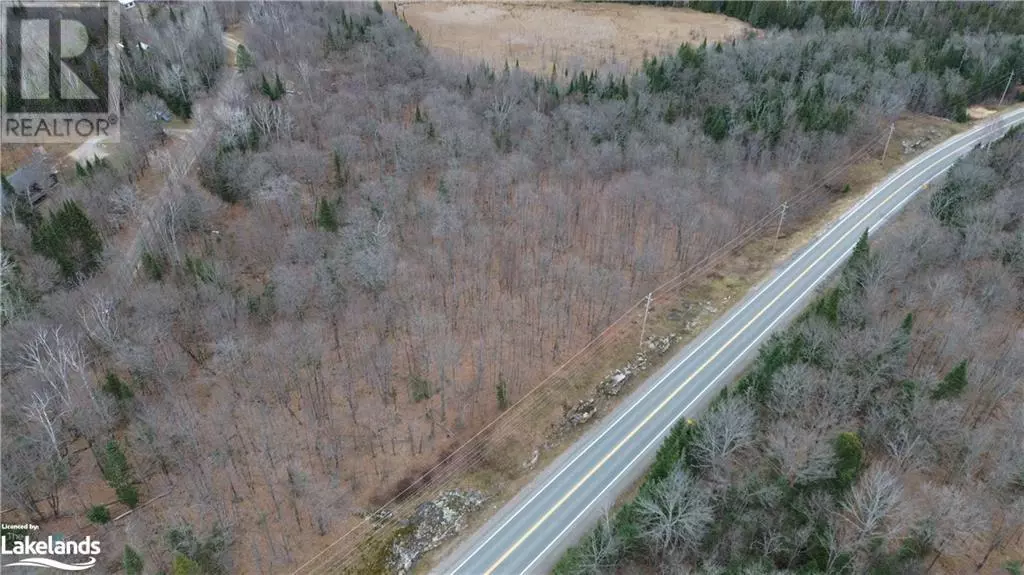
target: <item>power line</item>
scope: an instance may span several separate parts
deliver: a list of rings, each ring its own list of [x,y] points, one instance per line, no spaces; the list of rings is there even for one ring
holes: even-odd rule
[[[643,320],[641,328],[640,340],[640,344],[642,347],[644,338],[646,323],[650,308],[651,300],[653,293],[654,292],[650,292],[646,298],[646,302]]]
[[[773,242],[773,252],[776,250],[778,241],[780,236],[784,218],[786,210],[788,206],[788,203],[783,203],[780,215],[778,224]]]
[[[998,106],[1002,106],[1004,99],[1013,79],[1015,71],[1011,70],[1005,87],[1000,97]]]
[[[378,522],[365,519],[308,560],[294,572],[297,573],[323,557],[335,546],[356,532],[369,527],[368,540],[396,525],[405,515],[404,511],[424,501],[424,497],[450,488],[450,481],[486,458],[490,451],[505,431],[514,432],[529,424],[528,416],[551,406],[545,401],[555,390],[548,384],[558,376],[570,378],[584,367],[569,365],[586,357],[597,355],[622,337],[616,330],[628,330],[628,322],[624,322],[641,304],[645,304],[645,315],[641,327],[641,338],[645,330],[647,313],[655,295],[669,297],[671,292],[714,265],[727,254],[745,245],[779,217],[780,223],[775,236],[781,231],[781,221],[786,211],[808,200],[834,177],[844,172],[862,159],[885,138],[884,159],[894,130],[894,123],[890,123],[888,134],[877,136],[802,191],[783,202],[729,240],[668,281],[662,283],[646,297],[636,302],[622,315],[542,381],[531,389],[507,410],[486,425],[458,448],[382,506],[368,517],[385,516],[385,520]],[[348,564],[360,546],[355,546],[328,555],[314,570]],[[972,93],[979,94],[992,90],[993,82],[989,82]],[[437,471],[443,472],[441,477],[434,476]],[[418,497],[412,497],[411,493],[419,491]],[[398,504],[393,511],[387,507]]]
[[[384,516],[389,518],[370,527],[370,538],[399,522],[401,516],[398,509],[389,513],[380,513],[401,499],[405,499],[409,492],[421,488],[425,491],[436,492],[444,489],[449,479],[472,467],[486,457],[489,445],[470,445],[489,431],[487,439],[499,437],[497,431],[513,430],[521,424],[515,420],[534,413],[547,406],[544,401],[535,401],[528,405],[528,399],[544,399],[552,389],[545,385],[556,376],[569,370],[569,365],[585,355],[589,356],[603,350],[616,339],[606,337],[648,298],[637,302],[598,336],[558,368],[542,382],[533,388],[509,409],[501,414],[447,457],[382,506],[370,516]],[[792,199],[775,208],[724,245],[715,250],[675,277],[659,286],[652,293],[669,290],[680,286],[699,272],[712,266],[723,256],[747,242],[768,223],[774,221],[775,214],[787,208],[790,204],[807,198],[831,178],[847,169],[868,153],[873,146],[880,142],[880,137],[876,137],[842,163],[831,170]],[[297,569],[297,573],[314,562],[347,537],[369,525],[370,519],[365,520],[319,552]],[[341,564],[347,563],[352,556],[352,550],[342,551]],[[443,467],[447,467],[443,478],[434,479],[433,474]],[[331,554],[326,561],[333,562],[338,554]],[[400,509],[417,503],[411,502],[407,504],[399,504]]]
[[[712,267],[723,257],[733,250],[747,242],[774,220],[774,214],[781,209],[781,204],[725,244],[703,258],[673,280],[659,286],[658,290],[675,289],[701,272]],[[417,499],[422,501],[426,495],[432,496],[447,488],[447,483],[450,479],[471,468],[488,456],[488,450],[495,446],[484,444],[467,449],[465,458],[460,461],[447,459],[434,467],[435,470],[449,463],[444,479],[424,481],[424,490]],[[789,200],[786,204],[791,205],[808,199],[827,182],[847,169],[869,153],[882,140],[880,135],[865,145],[842,163],[838,165],[805,189],[794,198]],[[522,419],[548,406],[543,400],[553,391],[551,387],[544,387],[531,405],[524,404],[517,414]],[[396,524],[402,515],[401,508],[416,506],[415,500],[405,504],[388,515],[388,520],[372,527],[368,538],[371,538]],[[497,432],[509,429],[514,431],[522,423],[511,417],[495,428],[494,437],[500,438]],[[607,339],[589,350],[586,356],[595,355],[613,343],[615,339]],[[645,300],[641,300],[607,329],[605,333],[611,333],[614,328]],[[344,553],[340,562],[343,566],[353,558],[354,549]],[[549,378],[530,391],[531,393],[547,384]],[[584,354],[579,354],[569,362],[584,358]],[[353,532],[364,525],[354,527]],[[460,449],[471,443],[467,441]],[[417,483],[426,476],[421,476]],[[333,560],[336,554],[328,560]]]
[[[895,122],[890,123],[890,127],[886,141],[883,151],[882,158],[883,162],[886,158],[888,148],[893,134],[895,129]]]
[[[469,445],[489,428],[495,426],[490,437],[498,437],[498,431],[513,430],[520,424],[515,418],[499,416],[444,460],[436,465],[401,493],[379,509],[374,515],[379,516],[390,505],[421,484],[425,495],[443,490],[449,479],[472,467],[486,457],[489,445]],[[530,415],[547,406],[542,400],[553,390],[545,386],[554,376],[564,371],[569,364],[587,355],[601,351],[613,342],[614,338],[604,339],[634,310],[645,300],[636,303],[623,315],[573,357],[557,369],[554,373],[532,389],[506,413],[515,413],[517,417]],[[658,287],[655,292],[677,287],[700,272],[714,265],[719,259],[749,240],[768,223],[774,221],[774,215],[782,206],[772,210],[757,222],[671,280]],[[806,198],[838,173],[844,171],[866,154],[881,138],[875,138],[845,161],[828,172],[824,176],[804,190],[796,197],[796,201]],[[371,527],[370,538],[397,523],[401,515],[398,508],[389,514],[384,514],[388,519]],[[303,569],[343,539],[368,524],[369,520],[365,520],[304,564],[299,570]],[[433,479],[433,473],[443,466],[448,466],[444,478]],[[342,564],[347,563],[354,550],[343,551]],[[454,457],[463,449],[466,456],[461,461]],[[528,406],[525,400],[531,396],[538,400]],[[411,501],[407,504],[399,504],[399,508],[410,507],[416,503]],[[327,561],[333,560],[338,554],[333,554]],[[535,391],[540,391],[539,395],[533,395]]]

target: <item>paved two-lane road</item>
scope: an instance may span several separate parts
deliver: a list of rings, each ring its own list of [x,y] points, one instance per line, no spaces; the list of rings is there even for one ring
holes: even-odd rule
[[[859,202],[696,341],[685,348],[616,411],[550,466],[546,471],[437,568],[437,572],[471,575],[534,573],[548,571],[570,544],[576,541],[621,491],[644,472],[663,436],[683,415],[692,415],[756,353],[757,346],[801,309],[816,289],[846,259],[864,229],[875,230],[902,207],[926,183],[942,174],[958,159],[980,143],[993,139],[1024,119],[1024,109],[1016,109],[941,144],[903,167]]]

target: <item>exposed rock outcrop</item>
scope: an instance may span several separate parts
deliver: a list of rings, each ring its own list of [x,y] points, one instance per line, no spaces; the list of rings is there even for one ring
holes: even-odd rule
[[[403,575],[409,572],[417,560],[425,553],[437,547],[458,533],[465,527],[467,514],[479,508],[487,498],[482,493],[471,489],[456,489],[442,492],[438,498],[421,504],[413,515],[399,530],[392,542],[387,567],[389,572]]]
[[[649,368],[651,359],[663,355],[679,337],[674,333],[667,336],[650,336],[645,340],[641,351],[636,354],[633,359],[624,366],[615,370],[598,384],[598,391],[607,396],[617,396],[625,385],[634,375],[644,372]]]

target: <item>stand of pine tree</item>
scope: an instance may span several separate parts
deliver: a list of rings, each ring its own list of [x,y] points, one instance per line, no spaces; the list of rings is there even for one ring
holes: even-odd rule
[[[123,505],[138,506],[126,517],[124,566],[271,573],[291,568],[356,513],[389,495],[516,401],[654,286],[702,259],[828,172],[835,161],[878,139],[891,120],[908,111],[961,119],[966,105],[999,96],[1011,71],[1022,78],[1022,39],[1007,32],[968,30],[944,40],[890,27],[821,27],[775,32],[720,45],[681,46],[677,53],[655,56],[629,76],[603,77],[585,70],[553,70],[550,78],[434,60],[404,21],[371,5],[330,3],[221,3],[139,7],[147,18],[126,18],[124,150],[111,163],[83,170],[62,192],[74,202],[46,213],[15,213],[3,227],[3,495],[32,521],[107,517],[89,501],[69,509],[90,484],[109,484]],[[130,286],[106,265],[122,254],[121,232],[137,224],[143,184],[164,134],[159,111],[189,117],[195,99],[215,84],[224,57],[220,34],[229,25],[245,40],[235,57],[246,86],[201,114],[218,128],[194,179],[176,179],[174,199],[157,214]],[[845,485],[860,478],[859,450],[875,449],[858,428],[842,441]],[[785,214],[793,226],[819,211],[834,197],[824,190]],[[970,393],[975,359],[966,363],[966,392],[958,375],[935,394]],[[942,208],[957,222],[966,192],[950,193]],[[660,539],[666,553],[674,547],[669,533]],[[845,318],[844,298],[833,315]],[[68,451],[78,441],[92,449]]]

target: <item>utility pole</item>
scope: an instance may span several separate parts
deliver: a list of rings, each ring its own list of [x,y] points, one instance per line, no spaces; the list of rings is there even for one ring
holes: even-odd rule
[[[1014,76],[1014,72],[1015,71],[1011,70],[1008,80],[1003,92],[999,101],[999,106],[1002,106],[1005,97],[1012,82]]]
[[[777,248],[777,243],[779,239],[784,216],[788,207],[788,202],[784,202],[781,209],[780,218],[778,224],[775,238],[773,244],[773,252],[775,252]]]
[[[646,324],[646,323],[651,303],[653,292],[648,294],[646,300],[646,304],[641,333],[640,342],[641,348],[643,344]]]
[[[893,121],[890,125],[890,129],[883,152],[882,162],[885,160],[892,135],[893,135],[895,126]]]

